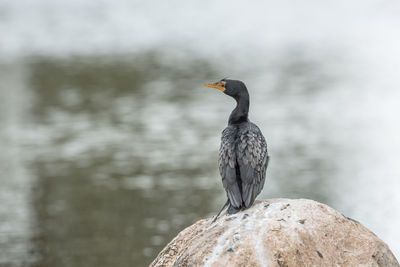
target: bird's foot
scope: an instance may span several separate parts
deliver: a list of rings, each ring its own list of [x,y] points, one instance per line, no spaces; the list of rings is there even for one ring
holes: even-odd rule
[[[236,208],[231,205],[230,205],[227,212],[229,213],[227,214],[235,214],[241,210],[241,208]]]

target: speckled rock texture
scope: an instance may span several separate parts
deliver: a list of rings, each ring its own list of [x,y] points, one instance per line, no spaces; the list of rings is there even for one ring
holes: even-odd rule
[[[200,220],[191,226],[185,229],[164,248],[150,266],[400,266],[396,259],[386,244],[370,231],[357,222],[346,217],[328,206],[311,200],[301,199],[273,199],[269,200],[258,201],[249,209],[233,215],[227,215],[223,213],[215,223],[211,223],[212,218]]]

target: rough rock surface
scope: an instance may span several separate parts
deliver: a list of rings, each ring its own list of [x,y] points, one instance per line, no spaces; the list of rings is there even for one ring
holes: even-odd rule
[[[357,222],[346,217],[328,206],[311,200],[301,199],[296,200],[284,199],[273,199],[269,200],[258,201],[249,209],[233,215],[222,214],[216,222],[212,224],[210,219],[201,220],[181,232],[161,251],[156,259],[152,262],[151,266],[399,266],[398,262],[386,244],[370,231]]]

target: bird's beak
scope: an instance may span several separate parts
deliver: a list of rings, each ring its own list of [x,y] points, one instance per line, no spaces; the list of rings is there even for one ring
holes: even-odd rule
[[[208,83],[204,85],[207,87],[214,88],[222,91],[223,92],[227,89],[224,87],[222,82],[220,81],[212,84]]]

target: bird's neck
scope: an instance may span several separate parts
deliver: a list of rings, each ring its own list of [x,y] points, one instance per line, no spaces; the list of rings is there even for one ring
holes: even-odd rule
[[[230,115],[228,124],[230,125],[239,124],[248,121],[249,101],[249,96],[247,92],[235,98],[237,105]]]

